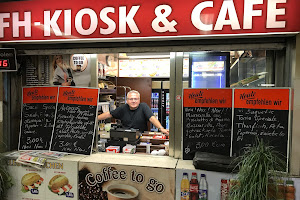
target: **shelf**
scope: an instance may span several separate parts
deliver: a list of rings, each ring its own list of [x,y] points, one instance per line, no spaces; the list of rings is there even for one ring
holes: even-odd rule
[[[116,89],[106,89],[100,88],[100,95],[105,94],[116,94]]]

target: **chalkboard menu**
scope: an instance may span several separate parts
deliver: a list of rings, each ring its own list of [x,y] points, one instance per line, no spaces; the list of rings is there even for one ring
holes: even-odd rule
[[[184,89],[183,108],[183,159],[193,159],[195,152],[197,151],[213,153],[230,156],[231,140],[232,114],[232,89]]]
[[[233,131],[233,150],[232,155],[239,155],[243,153],[243,147],[251,147],[255,142],[255,138],[257,137],[269,145],[275,147],[275,150],[280,151],[287,160],[288,151],[289,113],[290,89],[234,89],[234,108]]]
[[[90,155],[92,149],[96,123],[97,111],[97,105],[99,93],[98,89],[83,88],[67,87],[59,87],[59,91],[57,108],[50,150],[55,151],[78,154]]]
[[[23,97],[22,112],[20,132],[18,150],[49,150],[52,133],[54,121],[57,98],[58,88],[56,87],[32,87],[30,88],[23,88]]]

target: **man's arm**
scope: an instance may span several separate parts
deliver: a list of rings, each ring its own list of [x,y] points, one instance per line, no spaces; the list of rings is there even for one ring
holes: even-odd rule
[[[169,130],[165,129],[161,124],[156,118],[155,116],[151,116],[149,120],[153,125],[159,129],[160,129],[161,132],[165,134],[169,134]]]
[[[111,118],[113,116],[109,113],[111,112],[106,112],[104,113],[103,113],[99,115],[98,116],[98,120],[104,120],[108,118]]]

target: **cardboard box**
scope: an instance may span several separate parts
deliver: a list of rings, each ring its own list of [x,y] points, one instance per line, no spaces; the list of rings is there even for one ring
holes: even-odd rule
[[[109,146],[106,148],[106,152],[116,153],[120,153],[120,146]]]

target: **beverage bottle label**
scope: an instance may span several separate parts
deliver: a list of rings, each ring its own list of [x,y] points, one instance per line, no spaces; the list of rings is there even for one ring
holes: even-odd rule
[[[203,189],[200,189],[199,192],[199,199],[202,200],[207,200],[207,190]]]
[[[181,200],[189,200],[189,191],[187,190],[182,190],[181,193]]]
[[[198,193],[198,185],[196,184],[190,184],[190,192],[197,193]]]

